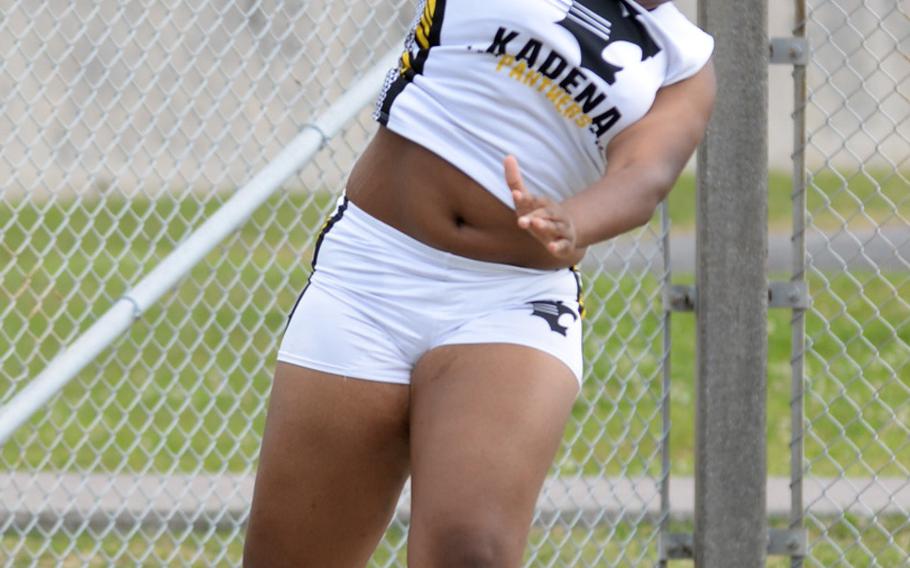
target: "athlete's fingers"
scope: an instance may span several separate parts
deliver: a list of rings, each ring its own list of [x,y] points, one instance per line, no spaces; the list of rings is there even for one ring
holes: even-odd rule
[[[525,213],[544,206],[546,205],[546,201],[542,198],[537,197],[532,195],[525,190],[522,191],[518,190],[512,190],[512,196],[516,203],[516,207],[520,206],[526,209]]]
[[[529,229],[533,228],[534,223],[550,219],[551,216],[549,211],[544,207],[539,207],[539,206],[522,213],[516,211],[516,214],[519,214],[518,221],[519,228]]]
[[[549,252],[555,256],[560,257],[568,256],[574,252],[574,245],[570,239],[565,238],[557,240],[551,241],[547,246]]]
[[[545,202],[539,198],[533,196],[528,193],[523,193],[517,190],[513,190],[512,193],[513,200],[515,204],[515,214],[520,217],[524,216],[531,212],[544,206]]]
[[[557,223],[556,223],[535,218],[528,230],[551,254],[557,257],[567,256],[574,251],[574,240],[570,234],[562,230]]]
[[[547,210],[537,210],[519,219],[519,225],[526,230],[541,243],[547,247],[553,241],[568,239],[572,240],[572,233],[571,226],[564,220],[559,218],[547,217]]]
[[[537,199],[532,196],[528,193],[524,193],[518,190],[513,190],[512,193],[513,201],[515,205],[515,212],[516,216],[522,216],[536,209],[540,206]]]
[[[538,229],[553,230],[562,232],[568,229],[569,224],[563,217],[560,212],[556,211],[548,205],[538,207],[520,216],[518,220],[519,226],[526,229],[533,228]]]
[[[518,192],[522,194],[528,194],[522,179],[517,159],[512,155],[507,155],[503,162],[506,183],[513,192]]]
[[[532,222],[537,224],[540,228],[554,232],[554,234],[558,234],[563,235],[567,234],[570,229],[570,224],[563,218],[556,216],[546,216],[542,217],[534,217]]]
[[[562,257],[573,253],[575,237],[571,222],[566,218],[561,206],[548,199],[532,196],[527,190],[523,182],[517,160],[511,155],[504,158],[504,168],[506,180],[511,190],[515,206],[515,212],[519,227],[526,230],[555,256]]]
[[[531,224],[530,228],[540,235],[540,236],[553,238],[565,235],[565,224],[557,220],[538,217],[531,218]]]
[[[514,156],[510,155],[504,159],[503,164],[506,182],[511,191],[515,207],[516,215],[520,216],[544,205],[543,201],[529,193],[523,181],[517,159]]]
[[[526,224],[520,220],[525,217],[533,217],[558,218],[560,215],[558,208],[550,199],[543,197],[537,197],[533,196],[528,193],[519,196],[517,192],[513,191],[513,198],[516,204],[515,214],[519,219],[519,225],[526,229]]]
[[[535,219],[528,230],[539,241],[546,246],[555,241],[559,241],[569,239],[570,235],[566,228],[559,223],[550,221]]]

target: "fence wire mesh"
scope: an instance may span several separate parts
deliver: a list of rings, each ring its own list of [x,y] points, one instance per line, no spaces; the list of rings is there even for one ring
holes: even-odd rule
[[[0,1],[0,284],[0,403],[5,403],[125,291],[130,288],[355,80],[379,54],[400,43],[417,7],[406,0],[46,0]],[[367,109],[227,241],[0,449],[0,560],[11,565],[237,565],[275,351],[289,309],[307,278],[313,237],[342,187],[347,170],[375,127]],[[544,493],[531,536],[527,563],[541,566],[623,566],[657,562],[663,404],[664,316],[659,298],[664,268],[658,244],[664,231],[655,224],[595,252],[584,269],[589,317],[585,338],[586,383]],[[390,528],[372,563],[376,566],[403,566],[407,518],[401,516]]]
[[[812,54],[808,69],[807,131],[804,152],[806,167],[806,276],[812,296],[812,307],[806,312],[804,458],[806,524],[810,534],[806,566],[904,566],[910,556],[910,392],[910,103],[910,14],[907,3],[881,0],[810,0],[807,7],[806,29]]]

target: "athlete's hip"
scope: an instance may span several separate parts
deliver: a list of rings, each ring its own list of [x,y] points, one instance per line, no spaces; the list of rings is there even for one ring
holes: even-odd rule
[[[576,274],[570,269],[544,270],[476,260],[431,247],[375,219],[342,197],[332,222],[320,236],[314,259],[313,283],[329,291],[334,289],[361,297],[365,300],[394,303],[399,301],[440,312],[451,312],[459,316],[472,309],[485,309],[483,305],[523,304],[542,298],[575,302],[579,296],[579,284]]]

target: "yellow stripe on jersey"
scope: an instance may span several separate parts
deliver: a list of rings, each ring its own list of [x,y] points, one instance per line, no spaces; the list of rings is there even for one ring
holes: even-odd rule
[[[415,37],[419,45],[424,49],[429,49],[430,47],[429,36],[436,9],[436,0],[427,0],[425,6],[423,13],[415,31]]]

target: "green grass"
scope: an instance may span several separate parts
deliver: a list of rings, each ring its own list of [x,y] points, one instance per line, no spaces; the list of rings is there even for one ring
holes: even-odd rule
[[[126,535],[115,532],[102,538],[84,534],[74,539],[60,532],[50,537],[37,533],[0,536],[0,550],[16,552],[4,565],[13,568],[29,566],[48,567],[101,567],[110,565],[106,559],[121,558],[119,565],[156,567],[174,565],[201,567],[239,565],[244,540],[239,532],[196,533],[143,530]],[[548,530],[534,528],[531,532],[524,565],[529,567],[548,566],[655,566],[657,559],[658,526],[646,522],[634,524],[620,522],[613,525],[602,525],[592,529],[555,527]],[[872,520],[847,518],[833,527],[822,529],[810,524],[811,559],[804,565],[816,568],[839,566],[904,566],[906,561],[906,550],[910,549],[910,530],[906,521],[898,518]],[[371,568],[382,566],[393,560],[396,566],[406,566],[405,534],[400,528],[392,528],[372,559]],[[782,557],[769,557],[767,568],[789,568],[789,560]],[[676,521],[670,529],[674,532],[693,532],[691,523]],[[668,563],[671,568],[692,567],[692,560],[679,560]]]
[[[88,367],[51,408],[37,430],[26,428],[0,454],[7,464],[19,468],[126,470],[244,470],[255,455],[257,439],[248,432],[261,426],[260,407],[268,389],[270,362],[287,313],[307,277],[310,233],[331,206],[332,196],[292,194],[269,202],[239,233],[207,258],[164,302],[151,309],[99,362]],[[0,227],[7,227],[0,250],[0,286],[12,301],[1,308],[3,338],[13,338],[0,362],[0,396],[8,397],[20,383],[34,376],[63,344],[71,340],[217,206],[217,202],[114,200],[105,203],[7,204],[0,212]],[[806,367],[815,394],[806,401],[815,438],[832,441],[826,450],[810,439],[807,448],[815,473],[835,475],[840,464],[856,475],[900,473],[908,460],[888,453],[902,447],[903,433],[885,401],[907,400],[908,313],[909,281],[905,273],[811,276],[816,311],[808,318],[808,335],[814,346]],[[586,356],[595,378],[588,381],[567,437],[579,441],[559,459],[563,473],[623,473],[657,472],[660,334],[659,284],[652,276],[629,276],[615,280],[605,277],[587,280],[590,319]],[[673,314],[671,457],[675,474],[693,472],[694,384],[694,317],[690,314]],[[790,314],[781,309],[769,313],[769,471],[778,476],[788,471]],[[26,233],[31,239],[25,249],[19,246]],[[685,195],[687,180],[682,180],[679,195]],[[63,443],[52,442],[63,431]]]
[[[248,223],[147,314],[0,450],[0,468],[9,469],[181,472],[248,471],[256,456],[274,353],[286,316],[307,276],[312,232],[332,205],[328,194],[289,194],[271,200]],[[192,199],[0,204],[0,288],[6,300],[0,307],[0,399],[4,401],[112,303],[218,207],[220,199],[201,203]],[[811,395],[806,400],[807,431],[806,454],[813,475],[900,476],[910,468],[907,428],[910,423],[910,275],[903,273],[810,274],[814,305],[806,324],[812,352],[806,363]],[[652,275],[587,276],[588,311],[586,357],[592,373],[575,409],[556,468],[563,474],[611,475],[655,475],[659,472],[660,284]],[[813,222],[822,227],[861,226],[910,218],[907,186],[899,177],[875,174],[844,177],[832,171],[815,177],[808,197]],[[41,551],[44,542],[74,566],[98,551],[153,546],[160,558],[183,558],[198,565],[240,554],[236,535],[203,542],[203,536],[162,534],[96,540],[83,535],[77,538],[28,536],[21,557],[55,558]],[[671,459],[673,475],[691,475],[694,469],[694,315],[672,315]],[[789,469],[790,312],[776,309],[769,314],[768,416],[769,474],[786,475]],[[907,527],[882,518],[874,522],[896,532],[891,545],[877,524],[867,531],[862,520],[834,522],[824,539],[817,530],[814,557],[835,559],[838,548],[859,560],[865,552],[850,539],[887,556],[909,548]],[[619,526],[612,535],[607,529],[561,535],[565,544],[541,543],[540,556],[653,558],[654,548],[637,537],[625,543],[633,528]],[[771,175],[770,225],[778,229],[790,224],[788,177]],[[671,215],[678,230],[692,230],[693,182],[686,176],[671,196]],[[655,527],[643,524],[639,534],[652,535]],[[16,545],[8,535],[0,551]],[[682,274],[677,283],[692,282]]]
[[[822,169],[809,177],[806,194],[808,220],[814,226],[824,230],[831,230],[849,227],[854,230],[873,228],[877,226],[906,226],[910,219],[910,174],[883,170],[847,173],[829,169]],[[769,227],[773,230],[787,231],[791,227],[792,209],[792,179],[790,173],[778,171],[771,171],[768,180],[768,215]],[[691,175],[683,175],[669,197],[670,215],[675,229],[683,231],[693,230],[695,225],[695,178]]]
[[[261,428],[260,407],[267,391],[275,344],[307,272],[299,267],[277,263],[263,272],[251,264],[268,262],[268,251],[249,252],[236,241],[211,268],[201,267],[165,304],[152,309],[109,351],[68,387],[35,428],[25,428],[1,452],[5,463],[17,468],[182,471],[243,471],[256,454],[257,439],[248,430]],[[815,474],[836,475],[841,464],[855,475],[898,474],[910,465],[909,452],[891,458],[906,443],[905,433],[891,411],[904,412],[910,377],[907,347],[910,343],[910,311],[895,298],[910,298],[909,275],[854,274],[810,279],[817,313],[808,319],[808,337],[815,338],[813,354],[806,363],[814,395],[807,400],[807,415],[813,425],[807,450]],[[594,369],[580,399],[567,436],[581,439],[559,460],[562,473],[654,474],[658,471],[657,446],[660,430],[658,398],[661,313],[657,305],[658,283],[650,276],[613,281],[604,277],[588,282],[588,311],[601,317],[588,320],[587,364]],[[675,474],[693,473],[695,336],[693,314],[673,314],[671,459]],[[768,393],[769,473],[784,476],[789,468],[789,312],[775,309],[769,313],[769,364]],[[50,329],[47,320],[28,316],[41,305],[21,298],[3,324],[6,335],[42,335]],[[26,361],[33,346],[22,341],[2,364],[4,376],[25,379],[37,372],[41,362]],[[65,313],[71,319],[100,310],[83,302],[68,302]],[[869,303],[881,307],[874,318],[865,302],[852,301],[844,307],[839,300],[856,296],[860,286]],[[254,260],[237,270],[232,263],[245,258]],[[49,357],[57,348],[47,344],[39,351]],[[299,285],[281,286],[286,273]],[[824,449],[813,438],[829,441]],[[850,358],[840,355],[843,343]],[[63,442],[52,443],[61,431]]]

